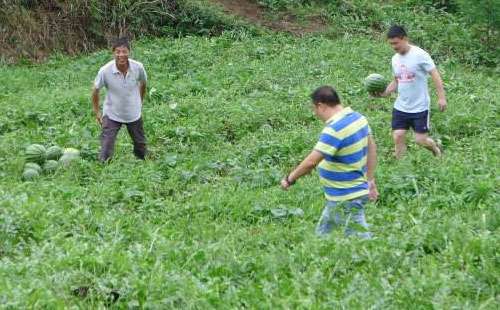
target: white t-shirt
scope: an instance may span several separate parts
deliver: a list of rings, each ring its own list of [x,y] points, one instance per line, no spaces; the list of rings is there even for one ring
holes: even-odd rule
[[[123,123],[128,123],[136,121],[141,117],[142,104],[139,87],[141,82],[147,82],[147,76],[143,65],[139,62],[129,59],[129,68],[126,77],[119,71],[114,60],[109,62],[100,69],[95,79],[94,83],[95,89],[100,89],[105,86],[107,90],[106,98],[103,107],[103,116],[106,116],[112,120]]]
[[[430,101],[427,79],[430,72],[435,68],[435,64],[428,53],[422,49],[411,44],[409,50],[405,55],[395,54],[392,59],[392,67],[394,76],[398,82],[398,95],[394,107],[397,110],[408,113],[417,113],[425,111],[429,109]]]

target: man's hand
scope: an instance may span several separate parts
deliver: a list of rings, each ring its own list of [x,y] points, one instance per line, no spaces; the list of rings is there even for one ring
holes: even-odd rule
[[[291,180],[290,181],[290,176],[285,176],[281,181],[281,186],[283,190],[287,190],[296,182]]]
[[[439,111],[443,112],[446,110],[447,104],[445,94],[444,85],[439,72],[435,67],[430,73],[431,76],[435,84],[438,100]]]
[[[288,182],[286,178],[283,178],[281,181],[281,188],[284,190],[288,190],[291,185]]]
[[[379,195],[375,182],[375,180],[370,180],[372,181],[368,181],[369,191],[369,192],[368,196],[371,201],[375,201],[377,200]]]
[[[323,154],[319,151],[313,150],[291,173],[281,180],[281,186],[283,190],[287,190],[291,186],[301,177],[311,172],[323,159]]]
[[[443,112],[445,111],[447,106],[447,102],[445,98],[442,98],[438,100],[438,103],[439,109],[442,113]]]
[[[102,117],[101,112],[96,112],[95,115],[96,120],[99,125],[102,126]]]
[[[380,98],[387,97],[392,93],[396,91],[398,84],[397,80],[395,79],[389,83],[384,91],[375,93],[370,93],[370,97],[375,98]]]
[[[372,93],[368,94],[370,95],[370,98],[380,98],[387,97],[387,94],[385,92],[384,90],[384,92]]]

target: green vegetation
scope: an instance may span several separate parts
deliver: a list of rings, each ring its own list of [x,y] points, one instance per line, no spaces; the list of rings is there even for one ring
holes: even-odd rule
[[[125,129],[121,131],[114,161],[104,166],[96,161],[99,131],[91,114],[90,85],[99,67],[111,58],[107,50],[80,58],[53,57],[45,65],[0,67],[0,292],[0,305],[12,308],[102,307],[114,303],[117,307],[174,308],[380,308],[399,309],[411,307],[431,308],[494,309],[499,293],[498,239],[499,233],[498,125],[499,77],[483,69],[474,71],[451,61],[438,61],[448,92],[449,111],[440,114],[433,106],[433,136],[442,140],[446,156],[438,162],[421,148],[413,147],[400,163],[393,160],[389,125],[392,99],[369,100],[362,81],[372,71],[389,77],[391,50],[385,43],[359,37],[346,37],[334,41],[321,37],[297,38],[276,34],[235,39],[231,32],[219,37],[143,40],[134,44],[134,58],[144,62],[150,78],[149,96],[143,110],[151,157],[145,162],[135,160]],[[311,149],[323,125],[310,112],[308,93],[321,84],[333,84],[339,91],[345,104],[367,115],[379,145],[378,181],[381,199],[367,208],[367,217],[377,238],[370,241],[344,238],[339,231],[323,241],[313,234],[324,201],[316,174],[302,180],[287,193],[278,189],[278,180]],[[79,148],[83,160],[30,182],[21,182],[25,147],[32,143]]]
[[[35,60],[44,60],[48,53],[59,52],[68,53],[73,55],[91,51],[108,46],[109,41],[118,36],[126,35],[132,38],[141,38],[151,36],[170,36],[174,37],[188,35],[217,35],[225,31],[243,31],[250,32],[255,31],[251,26],[236,19],[223,14],[217,8],[207,5],[206,0],[169,0],[147,1],[115,0],[0,0],[0,61],[9,63],[17,61],[28,62]]]
[[[0,61],[5,62],[41,60],[54,51],[72,54],[93,51],[98,48],[107,46],[111,38],[125,34],[135,38],[158,36],[178,37],[189,35],[219,35],[225,31],[235,37],[254,35],[263,31],[236,18],[226,15],[206,0],[163,0],[155,1],[105,0],[74,0],[70,1],[36,0],[0,0]],[[254,0],[271,11],[266,17],[271,19],[287,14],[297,17],[299,21],[320,20],[329,26],[322,30],[330,38],[365,35],[378,39],[384,35],[386,29],[393,23],[401,23],[407,27],[414,42],[432,53],[439,60],[452,59],[458,62],[475,66],[484,65],[497,69],[500,64],[498,49],[500,45],[500,0],[469,1],[465,0],[414,0],[408,1],[336,0]]]
[[[430,51],[435,57],[442,60],[452,57],[460,62],[472,65],[486,65],[492,67],[500,66],[500,59],[498,49],[500,45],[500,0],[492,0],[471,1],[463,0],[423,0],[401,1],[345,0],[328,1],[322,0],[258,0],[261,4],[273,10],[286,10],[295,14],[300,17],[312,17],[316,19],[324,19],[329,26],[328,34],[338,37],[363,34],[378,38],[384,35],[387,29],[391,24],[398,23],[406,26],[412,39],[419,45]]]

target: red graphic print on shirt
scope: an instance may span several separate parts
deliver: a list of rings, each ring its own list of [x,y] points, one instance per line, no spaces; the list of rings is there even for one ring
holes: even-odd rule
[[[405,64],[397,63],[397,66],[399,70],[396,72],[396,77],[399,83],[409,83],[414,82],[416,77],[416,73],[411,71]]]

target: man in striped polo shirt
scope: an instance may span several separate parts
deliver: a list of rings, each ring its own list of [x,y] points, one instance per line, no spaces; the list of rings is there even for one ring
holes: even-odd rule
[[[324,86],[314,91],[311,96],[315,115],[326,124],[314,149],[292,172],[281,181],[282,188],[286,190],[302,176],[308,174],[317,166],[327,202],[320,219],[316,231],[318,235],[324,235],[330,233],[335,226],[345,226],[345,234],[350,235],[354,234],[363,238],[371,238],[364,214],[364,206],[368,200],[377,200],[378,193],[375,181],[376,155],[376,145],[366,118],[350,108],[342,106],[338,95],[332,87]],[[360,231],[357,227],[361,227],[365,231]]]

